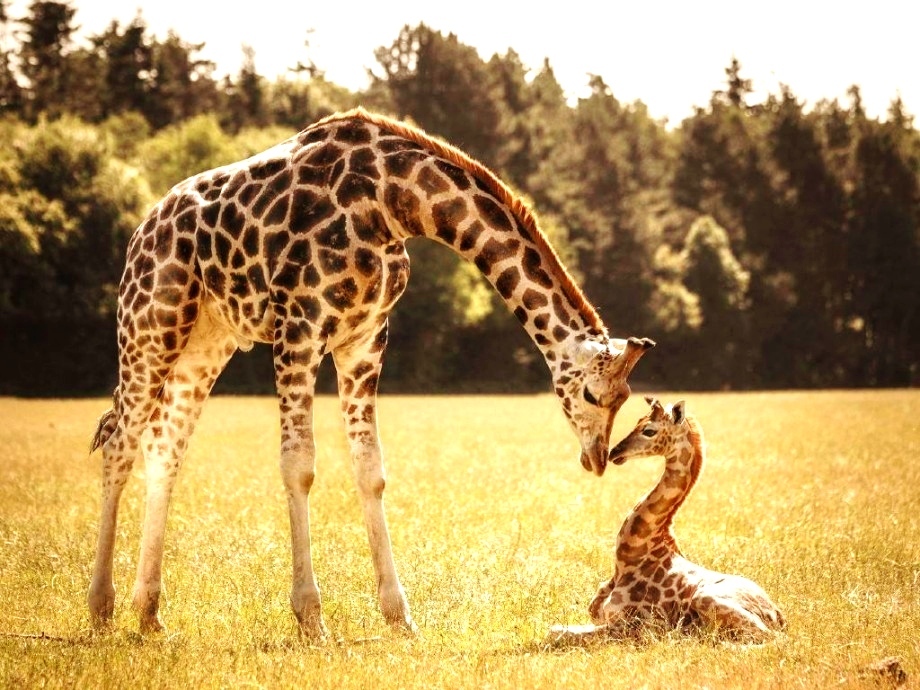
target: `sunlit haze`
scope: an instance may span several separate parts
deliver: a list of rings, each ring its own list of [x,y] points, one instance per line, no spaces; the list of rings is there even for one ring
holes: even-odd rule
[[[786,84],[808,109],[821,99],[836,99],[847,105],[847,88],[858,83],[868,115],[883,118],[892,99],[900,95],[910,115],[920,113],[920,45],[915,32],[920,23],[920,4],[893,0],[864,4],[778,0],[768,3],[743,3],[714,0],[643,3],[570,1],[558,3],[518,3],[475,0],[453,3],[412,0],[405,1],[299,2],[265,0],[255,3],[231,3],[208,0],[149,0],[119,3],[97,0],[74,1],[81,36],[102,32],[113,19],[125,26],[140,11],[150,33],[162,39],[171,28],[187,43],[205,43],[199,57],[216,62],[218,75],[237,73],[242,62],[242,45],[253,47],[257,72],[272,79],[300,61],[313,60],[329,80],[356,91],[367,87],[367,70],[378,68],[373,50],[393,43],[403,26],[423,23],[476,48],[484,59],[513,48],[527,67],[537,71],[546,59],[571,100],[585,93],[589,74],[599,74],[621,102],[643,101],[654,118],[667,118],[673,126],[707,103],[713,91],[723,87],[724,69],[735,55],[742,65],[742,76],[753,81],[752,104]],[[17,0],[10,7],[11,17],[22,16],[29,2]]]

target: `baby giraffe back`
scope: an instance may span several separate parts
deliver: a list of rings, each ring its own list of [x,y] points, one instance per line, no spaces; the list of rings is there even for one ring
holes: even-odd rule
[[[705,454],[702,430],[697,420],[686,415],[683,401],[666,407],[647,397],[651,410],[620,443],[610,451],[610,461],[618,465],[639,457],[665,456],[665,469],[658,483],[636,506],[624,522],[617,539],[614,576],[601,586],[588,608],[593,622],[611,629],[638,629],[653,622],[670,627],[704,627],[724,636],[758,643],[786,626],[781,612],[761,587],[747,578],[715,572],[693,563],[681,554],[672,530],[673,518],[700,476]]]

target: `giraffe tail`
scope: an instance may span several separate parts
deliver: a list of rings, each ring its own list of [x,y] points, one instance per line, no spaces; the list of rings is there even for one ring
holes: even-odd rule
[[[92,439],[90,447],[90,454],[104,445],[115,429],[117,422],[117,416],[114,403],[113,407],[105,411],[98,420],[97,427]],[[115,398],[118,395],[116,390]]]

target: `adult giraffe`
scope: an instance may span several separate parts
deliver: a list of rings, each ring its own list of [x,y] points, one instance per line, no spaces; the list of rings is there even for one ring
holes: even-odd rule
[[[312,409],[316,371],[327,352],[334,358],[342,409],[377,578],[381,610],[389,624],[411,630],[415,627],[394,563],[382,502],[385,479],[376,425],[376,394],[387,335],[387,316],[408,283],[409,263],[403,241],[422,235],[439,241],[475,263],[515,313],[546,359],[565,413],[582,445],[582,466],[600,475],[606,466],[610,428],[629,391],[627,376],[651,340],[610,340],[603,323],[561,264],[527,207],[486,168],[455,148],[405,124],[359,109],[325,118],[282,143],[246,160],[196,175],[176,185],[140,225],[129,243],[118,305],[119,380],[111,409],[101,417],[91,448],[103,450],[102,515],[88,605],[95,626],[110,622],[114,610],[113,555],[119,499],[135,460],[143,453],[146,463],[146,507],[133,600],[143,632],[163,629],[158,616],[164,531],[172,487],[203,402],[232,354],[256,341],[272,343],[281,418],[281,472],[289,504],[293,562],[292,607],[303,633],[314,638],[326,635],[311,557],[308,499],[315,472]]]

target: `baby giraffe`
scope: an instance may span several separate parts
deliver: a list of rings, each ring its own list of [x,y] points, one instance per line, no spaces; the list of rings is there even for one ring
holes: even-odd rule
[[[646,398],[652,409],[622,441],[610,451],[609,460],[618,465],[637,457],[665,456],[665,469],[658,483],[627,517],[618,534],[613,578],[602,584],[588,607],[594,626],[557,629],[556,641],[585,639],[629,637],[650,623],[672,628],[703,628],[724,637],[746,642],[763,642],[775,632],[785,628],[784,617],[762,588],[747,578],[715,572],[692,563],[681,554],[672,530],[672,519],[697,481],[704,459],[704,441],[700,425],[695,418],[686,415],[683,400],[665,408],[657,400]]]

